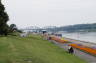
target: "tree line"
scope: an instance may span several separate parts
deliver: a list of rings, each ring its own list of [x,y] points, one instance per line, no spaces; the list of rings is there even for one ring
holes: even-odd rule
[[[53,28],[46,28],[47,31],[56,32],[60,31],[73,32],[86,32],[84,31],[91,32],[96,32],[96,23],[91,23],[93,24],[78,24],[66,26],[57,27]]]

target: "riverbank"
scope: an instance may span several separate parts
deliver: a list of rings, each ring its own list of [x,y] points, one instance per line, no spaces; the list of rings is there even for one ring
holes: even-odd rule
[[[89,63],[96,63],[96,57],[92,55],[86,53],[82,51],[75,48],[74,49],[74,55],[79,57],[80,58],[84,59],[85,60]],[[52,40],[53,41],[49,41],[60,47],[61,49],[62,47],[65,51],[69,52],[68,51],[69,46],[68,48],[69,43],[67,43],[63,44]]]
[[[38,35],[32,35],[28,37],[26,37],[12,36],[4,37],[0,37],[0,63],[87,63],[85,60],[81,59],[78,57],[70,54],[65,51],[61,48],[46,40],[42,40],[44,39],[40,36]]]
[[[91,46],[94,45],[93,43],[89,44],[91,43],[80,41],[81,40],[76,40],[68,38],[60,37],[52,35],[48,37],[50,37],[50,40],[49,41],[62,48],[68,52],[69,46],[73,47],[74,49],[74,55],[75,55],[85,60],[89,63],[96,63],[96,49],[95,49]]]
[[[50,38],[50,40],[52,40],[62,44],[69,44],[66,46],[72,46],[70,47],[77,48],[79,50],[83,51],[90,54],[94,56],[96,56],[96,48],[95,44],[85,43],[82,41],[79,42],[78,40],[74,40],[70,39],[67,38],[67,39],[57,36],[53,36],[55,35],[51,36],[53,35],[49,36]]]

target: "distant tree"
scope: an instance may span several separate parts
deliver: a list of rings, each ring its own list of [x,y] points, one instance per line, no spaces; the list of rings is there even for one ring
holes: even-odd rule
[[[11,24],[9,28],[10,28],[10,32],[14,32],[17,31],[17,28],[15,24]]]
[[[7,22],[9,19],[9,18],[6,12],[5,13],[5,8],[1,1],[1,0],[0,1],[0,35],[7,35],[8,34],[8,30],[9,26],[8,28]]]

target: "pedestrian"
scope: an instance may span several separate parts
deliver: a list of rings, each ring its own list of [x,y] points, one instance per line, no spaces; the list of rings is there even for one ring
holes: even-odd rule
[[[70,46],[68,50],[69,53],[73,54],[74,52],[74,51],[73,47]]]

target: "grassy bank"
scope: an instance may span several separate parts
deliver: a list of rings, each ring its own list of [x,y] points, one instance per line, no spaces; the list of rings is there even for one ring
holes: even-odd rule
[[[79,58],[73,55],[67,53],[62,49],[57,46],[56,46],[53,44],[45,40],[44,40],[39,36],[31,36],[26,38],[16,37],[8,36],[10,37],[0,37],[0,63],[87,63],[83,60],[82,60]]]

